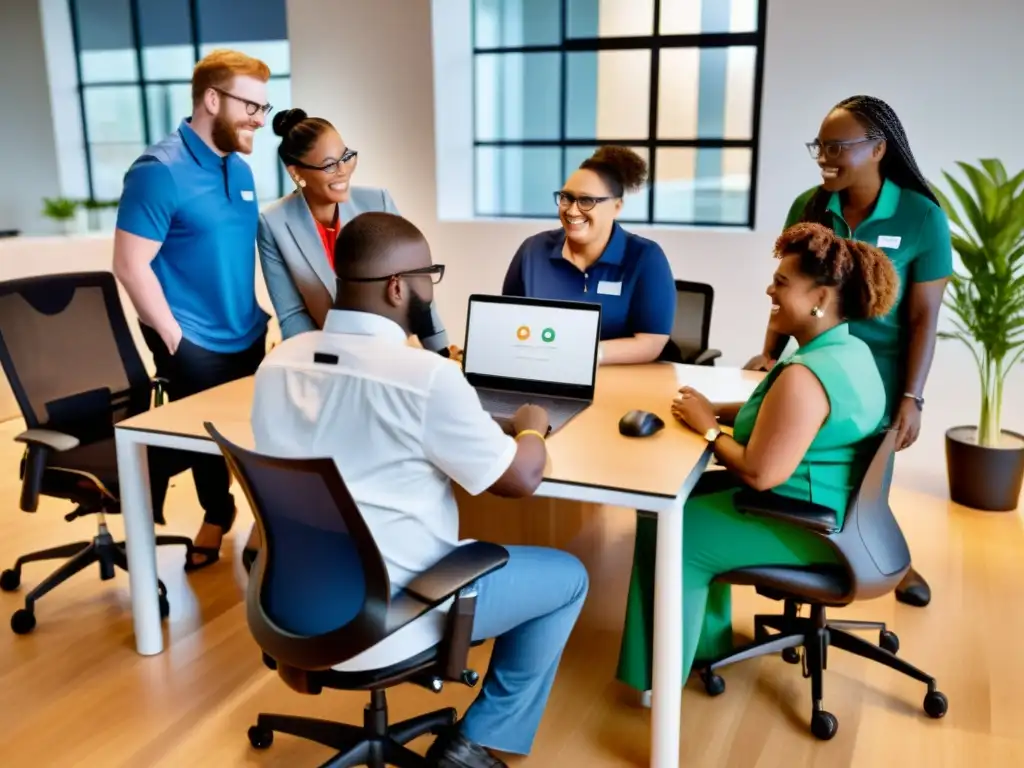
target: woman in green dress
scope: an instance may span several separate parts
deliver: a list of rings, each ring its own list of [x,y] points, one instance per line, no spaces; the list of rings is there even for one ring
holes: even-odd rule
[[[815,224],[800,224],[784,232],[775,246],[779,264],[767,293],[772,299],[771,328],[797,340],[799,348],[772,368],[743,405],[714,407],[702,394],[684,386],[672,405],[676,419],[713,442],[713,452],[727,472],[707,473],[684,507],[683,608],[683,667],[685,680],[696,658],[713,658],[732,648],[730,587],[712,582],[717,575],[737,568],[757,566],[793,566],[836,562],[829,546],[819,537],[803,529],[774,521],[745,516],[736,511],[731,500],[740,487],[767,490],[834,508],[841,525],[848,499],[870,460],[871,439],[886,423],[886,392],[869,347],[850,332],[850,322],[882,316],[890,310],[899,287],[895,269],[885,254],[864,242],[840,238],[831,229]],[[638,522],[633,568],[618,673],[619,679],[639,690],[651,689],[656,519],[643,516]],[[720,422],[734,425],[732,437],[718,431]]]
[[[864,241],[883,250],[895,267],[902,283],[892,310],[883,316],[849,323],[851,333],[869,344],[886,387],[888,415],[897,434],[897,452],[914,444],[919,433],[924,402],[923,393],[936,344],[938,316],[947,282],[953,270],[951,239],[948,220],[916,164],[905,132],[895,112],[882,100],[868,96],[855,96],[838,103],[825,118],[816,139],[807,146],[820,168],[822,183],[798,196],[792,205],[784,227],[803,221],[825,224],[841,236]],[[930,602],[929,584],[912,568],[896,591],[897,600],[921,608]],[[768,370],[785,348],[789,338],[768,327],[762,354],[750,360],[746,368]]]

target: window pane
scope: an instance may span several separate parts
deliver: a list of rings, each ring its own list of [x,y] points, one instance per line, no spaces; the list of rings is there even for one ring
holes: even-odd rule
[[[192,24],[189,0],[138,0],[139,21],[144,75],[147,79],[190,79],[195,61],[192,37]]]
[[[103,201],[115,200],[120,197],[123,186],[123,178],[129,167],[142,153],[145,148],[142,142],[115,142],[113,143],[90,143],[90,154],[93,179],[93,186],[95,199]]]
[[[520,0],[514,3],[503,0],[475,0],[473,5],[474,17],[474,48],[517,47],[531,45],[555,45],[561,43],[559,2],[555,0]]]
[[[138,78],[129,0],[73,0],[76,19],[83,83],[96,82],[116,82],[133,81]]]
[[[574,38],[614,37],[629,36],[651,36],[654,30],[653,14],[654,0],[568,0],[567,10],[568,26],[567,37]]]
[[[659,82],[658,139],[716,138],[751,139],[753,134],[753,108],[756,48],[747,46],[711,49],[677,48],[662,49]]]
[[[475,57],[475,107],[476,139],[484,141],[491,140],[558,139],[560,132],[560,53],[536,53],[532,54],[483,54]]]
[[[83,94],[88,138],[91,143],[113,143],[122,142],[145,143],[141,112],[140,88],[136,86],[96,86],[84,88]]]
[[[244,159],[251,165],[254,176],[257,198],[261,201],[267,201],[279,198],[283,193],[279,171],[280,162],[276,152],[281,139],[272,133],[269,119],[267,125],[255,132],[253,153]],[[291,104],[291,88],[289,79],[274,79],[268,83],[268,98],[271,104],[280,105],[281,110]]]
[[[562,148],[557,147],[477,147],[476,152],[476,206],[478,215],[509,215],[557,217],[557,209],[552,194],[562,186],[561,170]]]
[[[290,74],[290,48],[288,40],[274,40],[272,41],[239,41],[233,42],[228,45],[232,50],[237,50],[262,61],[269,67],[272,76],[281,76]],[[202,57],[217,49],[227,47],[222,43],[208,43],[200,46],[200,56]],[[191,73],[187,76],[191,79]]]
[[[758,0],[661,0],[660,33],[665,35],[676,34],[721,33],[727,32],[740,33],[757,31]]]
[[[286,11],[286,0],[246,0],[243,7],[237,0],[202,0],[197,5],[200,43],[233,44],[225,47],[237,48],[234,43],[252,41],[275,41],[288,39]]]
[[[142,49],[142,70],[147,80],[192,80],[192,69],[195,65],[195,51],[191,45],[159,45]]]
[[[625,195],[623,208],[619,220],[623,222],[636,221],[647,221],[648,213],[648,203],[650,192],[650,186],[649,181],[639,192]],[[578,169],[580,164],[592,155],[598,146],[591,147],[567,147],[565,151],[566,165],[566,172],[569,176]],[[633,150],[649,163],[649,153],[647,147],[632,147]]]
[[[568,79],[567,100],[567,138],[645,140],[649,133],[650,50],[627,50],[573,53],[567,54]]]
[[[664,148],[657,150],[655,189],[655,221],[661,223],[714,223],[742,225],[748,223],[751,162],[751,149],[716,149]]]
[[[191,87],[188,83],[167,85],[150,85],[146,87],[146,98],[151,135],[156,141],[176,130],[182,119],[188,116],[192,110]]]

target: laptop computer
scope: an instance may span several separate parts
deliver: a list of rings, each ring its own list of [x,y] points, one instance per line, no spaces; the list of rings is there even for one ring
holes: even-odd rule
[[[468,381],[477,391],[484,409],[508,430],[513,414],[524,404],[536,404],[549,412],[552,434],[593,403],[595,389],[598,345],[600,340],[601,304],[473,294],[469,299],[463,359],[463,371]]]

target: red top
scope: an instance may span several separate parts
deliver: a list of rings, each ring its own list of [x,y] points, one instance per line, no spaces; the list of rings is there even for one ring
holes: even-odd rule
[[[333,271],[334,267],[334,253],[336,240],[338,229],[336,219],[335,227],[331,228],[326,227],[319,221],[315,222],[322,242],[326,252],[327,259]]]

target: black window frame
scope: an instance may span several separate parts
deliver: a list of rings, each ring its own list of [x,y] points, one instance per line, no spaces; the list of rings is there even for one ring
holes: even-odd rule
[[[758,0],[756,32],[720,32],[664,35],[659,33],[662,0],[653,0],[652,34],[648,36],[567,37],[569,0],[550,0],[559,3],[560,44],[544,44],[513,46],[477,46],[477,2],[471,2],[473,158],[473,209],[475,218],[543,219],[531,214],[481,212],[478,207],[477,186],[477,150],[483,147],[508,148],[546,148],[561,149],[561,178],[569,176],[565,148],[609,145],[646,148],[648,152],[647,215],[641,219],[619,219],[624,222],[656,227],[665,226],[741,228],[753,230],[756,225],[757,189],[768,0]],[[661,49],[755,47],[755,56],[751,135],[749,139],[702,138],[682,139],[657,139]],[[567,53],[649,49],[651,54],[650,67],[648,137],[641,139],[566,138],[568,85]],[[525,54],[531,53],[560,53],[560,116],[559,137],[555,139],[479,139],[477,135],[476,114],[477,58],[482,55]],[[747,222],[665,220],[655,218],[657,150],[665,148],[749,149],[751,153],[749,194]]]
[[[132,45],[136,63],[137,77],[133,80],[83,82],[82,63],[82,52],[77,4],[78,0],[68,0],[75,61],[79,113],[82,131],[88,199],[95,202],[117,202],[113,201],[96,201],[92,156],[92,145],[89,134],[86,104],[86,91],[93,88],[114,87],[134,87],[138,93],[144,145],[149,146],[161,139],[163,135],[154,135],[148,100],[146,96],[148,86],[191,85],[191,78],[145,78],[139,7],[139,0],[128,0],[131,17]],[[199,18],[199,6],[203,0],[188,0],[189,9],[191,45],[193,54],[193,66],[201,60],[201,40]],[[274,198],[280,198],[285,192],[285,169],[279,161],[276,165],[277,190]],[[270,81],[291,80],[290,70],[288,74],[271,74]]]

